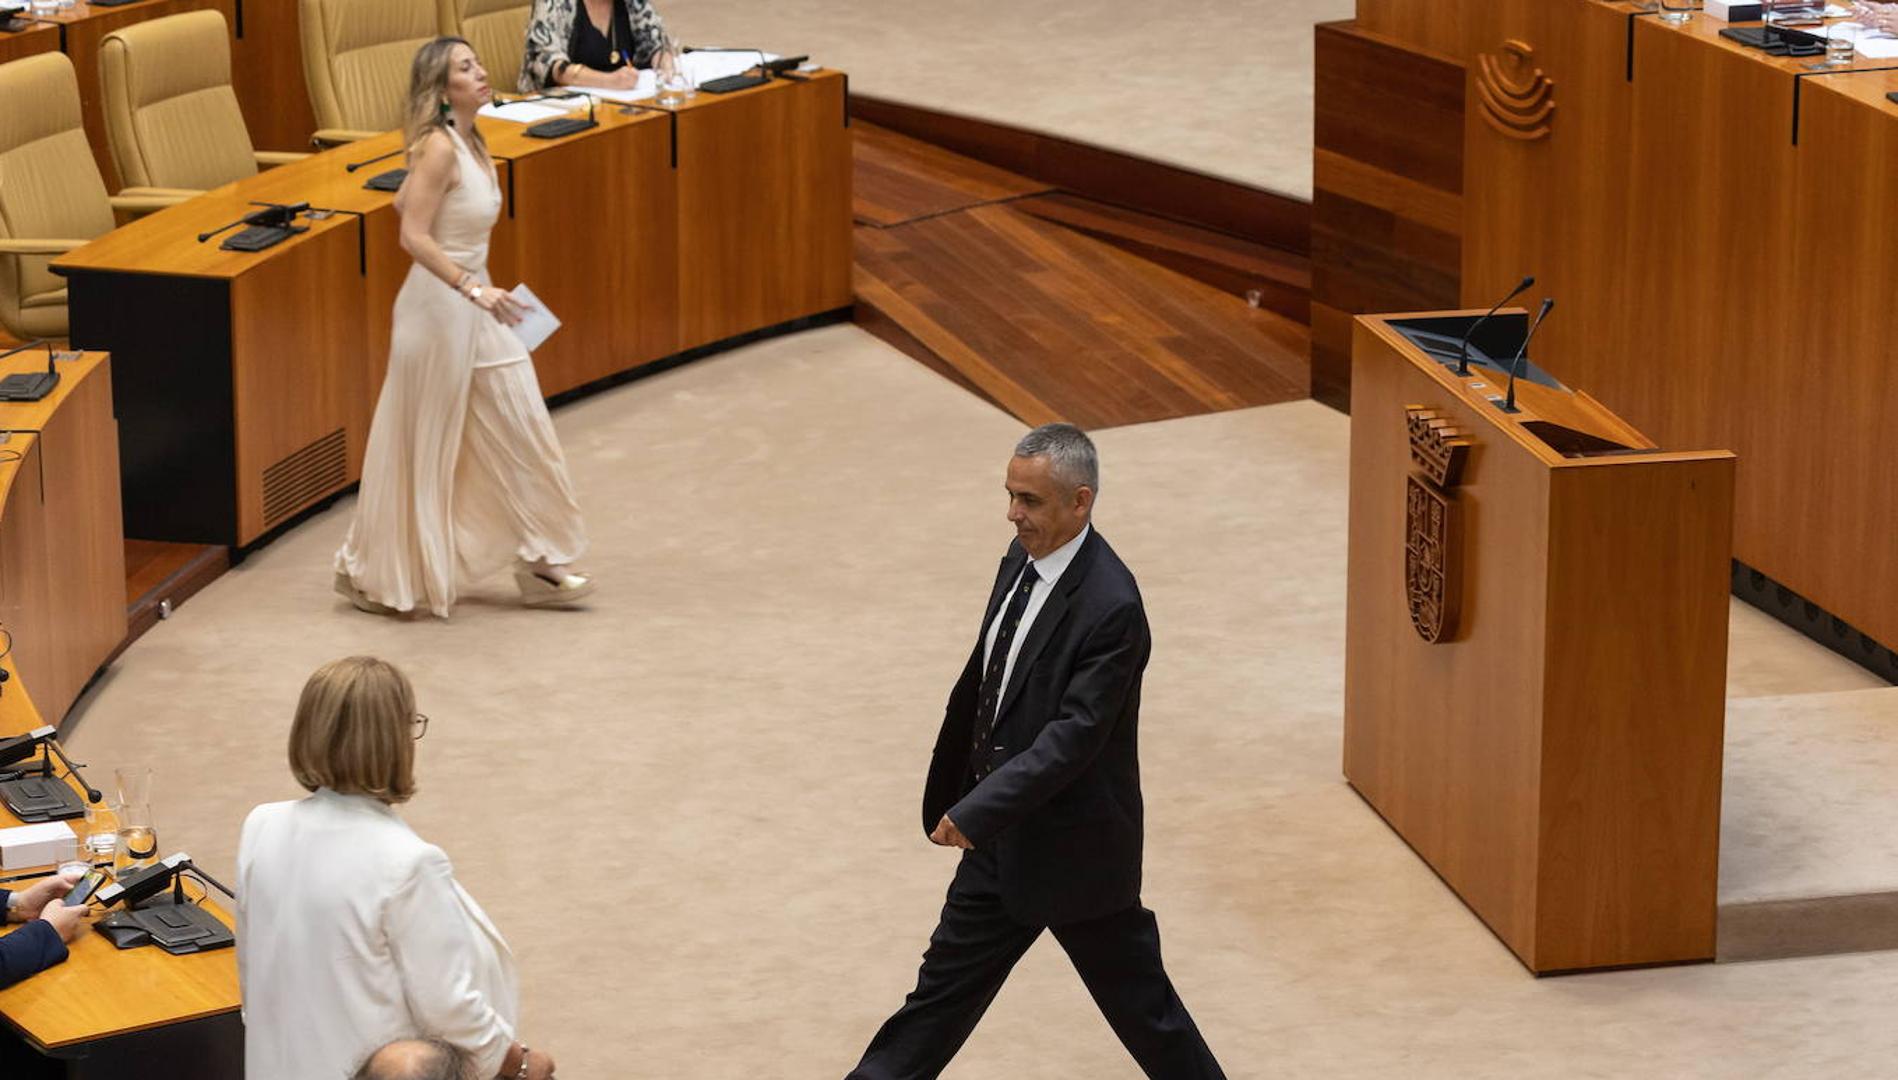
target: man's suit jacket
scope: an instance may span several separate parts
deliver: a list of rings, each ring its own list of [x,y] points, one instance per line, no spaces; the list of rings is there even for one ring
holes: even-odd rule
[[[0,938],[0,989],[67,959],[68,950],[51,924],[39,919],[35,919]],[[0,889],[0,915],[4,914],[10,895],[7,890]]]
[[[1109,914],[1137,903],[1141,881],[1143,814],[1137,754],[1137,726],[1142,676],[1150,654],[1150,633],[1135,579],[1097,530],[1091,531],[1028,629],[1006,688],[989,744],[977,751],[971,743],[983,669],[983,636],[1028,559],[1018,542],[1012,545],[1000,565],[974,649],[949,699],[926,784],[923,806],[923,827],[930,832],[945,813],[979,850],[994,852],[1007,913],[1027,925],[1059,925]]]

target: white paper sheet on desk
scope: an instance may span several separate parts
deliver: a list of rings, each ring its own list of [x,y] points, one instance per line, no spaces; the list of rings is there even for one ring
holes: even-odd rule
[[[759,64],[759,52],[751,50],[730,52],[694,51],[683,56],[684,68],[695,86],[714,79],[743,73]],[[778,59],[778,54],[768,53],[763,54],[766,61]]]
[[[480,108],[478,115],[526,124],[566,115],[572,111],[572,106],[563,107],[537,102],[516,102],[498,106],[491,103]]]
[[[563,324],[523,282],[508,294],[522,307],[523,321],[511,328],[531,353],[538,348]]]
[[[656,77],[654,72],[648,69],[638,71],[638,80],[636,86],[630,89],[583,88],[585,93],[598,99],[622,103],[628,103],[652,98],[656,93]]]

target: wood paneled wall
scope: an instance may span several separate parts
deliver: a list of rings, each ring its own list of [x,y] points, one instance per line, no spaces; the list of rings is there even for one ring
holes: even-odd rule
[[[1460,306],[1463,208],[1464,68],[1448,60],[1404,49],[1345,24],[1322,24],[1316,30],[1315,145],[1312,220],[1312,394],[1339,410],[1350,407],[1351,316],[1364,313],[1445,309]]]
[[[1415,308],[1404,294],[1417,281],[1414,220],[1337,212],[1353,166],[1387,153],[1416,176],[1440,172],[1438,156],[1415,145],[1418,104],[1390,100],[1415,91],[1417,65],[1465,63],[1460,225],[1445,232],[1460,243],[1459,303],[1434,306],[1486,307],[1528,272],[1540,279],[1524,306],[1547,294],[1559,305],[1536,343],[1537,358],[1559,377],[1585,387],[1666,446],[1720,446],[1740,454],[1734,555],[1889,649],[1898,646],[1898,552],[1883,540],[1898,526],[1898,486],[1878,463],[1898,460],[1898,381],[1891,377],[1890,342],[1898,338],[1898,255],[1888,242],[1898,201],[1898,108],[1884,96],[1898,89],[1898,74],[1866,61],[1846,73],[1811,73],[1803,60],[1768,57],[1718,37],[1725,24],[1702,17],[1677,27],[1640,15],[1633,4],[1587,0],[1361,0],[1357,26],[1320,29],[1314,259],[1314,384],[1328,401],[1337,398],[1339,311]],[[1555,108],[1545,137],[1511,138],[1483,118],[1483,64],[1501,58],[1509,41],[1529,47],[1529,66],[1552,83]],[[1380,101],[1412,112],[1395,125],[1364,107],[1343,113],[1331,101]],[[1347,139],[1370,145],[1345,155]],[[1390,56],[1366,62],[1373,47]]]

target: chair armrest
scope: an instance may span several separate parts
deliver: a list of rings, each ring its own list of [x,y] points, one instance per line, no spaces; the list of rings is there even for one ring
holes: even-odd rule
[[[196,190],[160,188],[133,187],[122,190],[119,194],[108,196],[108,202],[115,211],[124,211],[135,216],[152,213],[190,200],[204,193]]]
[[[50,256],[64,254],[82,247],[91,241],[72,239],[26,239],[0,238],[0,255],[17,256]]]
[[[311,140],[314,145],[323,146],[336,146],[376,137],[386,133],[343,129],[322,129],[313,133]]]
[[[288,164],[303,160],[313,155],[305,152],[269,151],[253,151],[254,159],[259,166],[267,168]]]

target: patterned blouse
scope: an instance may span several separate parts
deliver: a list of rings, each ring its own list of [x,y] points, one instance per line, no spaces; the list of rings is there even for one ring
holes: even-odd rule
[[[531,93],[556,85],[556,75],[571,62],[568,52],[584,0],[534,0],[527,27],[525,49],[518,88],[522,93]],[[614,0],[626,10],[634,38],[630,54],[633,67],[648,67],[665,36],[661,18],[647,0]]]

